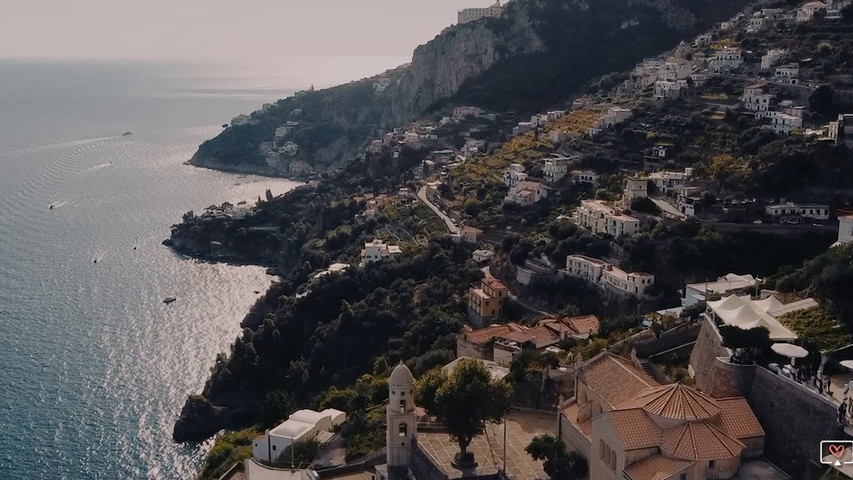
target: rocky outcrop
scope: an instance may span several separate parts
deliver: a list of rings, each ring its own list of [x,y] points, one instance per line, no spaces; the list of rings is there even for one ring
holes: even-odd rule
[[[204,397],[200,395],[192,395],[187,400],[181,411],[179,418],[174,426],[173,435],[173,440],[177,442],[183,442],[202,441],[212,436],[229,423],[231,416],[230,410],[224,407],[214,406]]]
[[[405,71],[392,97],[389,114],[382,122],[388,125],[401,125],[409,122],[435,104],[456,94],[465,82],[479,77],[503,59],[513,56],[545,51],[546,45],[533,28],[528,9],[522,7],[510,8],[503,20],[491,19],[447,28],[433,40],[415,50],[411,64]]]

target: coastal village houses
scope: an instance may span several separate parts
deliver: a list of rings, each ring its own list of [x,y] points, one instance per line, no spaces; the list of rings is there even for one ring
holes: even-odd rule
[[[509,367],[515,356],[525,349],[542,352],[570,338],[583,339],[598,332],[600,324],[596,316],[582,316],[540,320],[535,327],[527,327],[516,323],[498,324],[475,330],[469,330],[457,335],[457,357],[466,357],[477,358],[496,362],[500,366]]]

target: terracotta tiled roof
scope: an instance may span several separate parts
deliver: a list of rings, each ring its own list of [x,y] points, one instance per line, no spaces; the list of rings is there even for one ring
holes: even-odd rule
[[[598,333],[600,327],[600,323],[598,319],[595,315],[588,315],[584,316],[572,317],[563,319],[563,322],[569,325],[577,332],[581,334],[585,334],[589,333],[593,334]]]
[[[688,460],[719,460],[739,457],[745,446],[739,441],[731,437],[721,430],[707,422],[688,422],[684,424],[664,431],[662,435],[660,444],[661,452],[672,457]]]
[[[481,329],[472,331],[464,334],[464,338],[468,341],[475,344],[483,344],[489,342],[492,338],[496,337],[500,338],[511,332],[520,332],[524,330],[523,327],[515,323],[509,323],[507,324],[502,324],[494,325]]]
[[[619,410],[611,411],[606,414],[614,429],[620,438],[624,451],[656,447],[661,443],[661,430],[649,417],[642,409],[631,409],[629,410]]]
[[[620,408],[641,408],[651,414],[671,419],[692,421],[714,419],[720,412],[720,407],[715,399],[683,384],[677,383],[646,389],[633,398],[625,402]]]
[[[658,386],[658,383],[627,360],[606,352],[591,360],[581,368],[577,377],[594,392],[600,396],[613,408],[625,402],[647,388]]]
[[[569,317],[561,319],[550,318],[538,321],[538,325],[547,327],[555,332],[559,335],[565,334],[570,336],[579,335],[585,335],[598,333],[600,325],[599,321],[595,315],[588,315],[587,316]]]
[[[497,290],[501,290],[501,289],[505,290],[508,288],[501,281],[493,277],[487,277],[482,279],[482,284]]]
[[[740,440],[766,436],[764,431],[744,397],[732,397],[728,398],[716,399],[721,408],[721,413],[716,424],[730,436]]]
[[[548,328],[543,326],[536,326],[538,327],[529,328],[525,333],[531,336],[531,339],[537,348],[544,348],[559,343],[560,339],[559,335]]]
[[[694,462],[683,460],[669,458],[663,455],[657,454],[630,465],[625,471],[626,475],[632,480],[666,480],[690,467]]]

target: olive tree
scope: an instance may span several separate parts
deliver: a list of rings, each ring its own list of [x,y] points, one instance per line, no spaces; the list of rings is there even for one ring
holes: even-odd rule
[[[511,404],[512,390],[511,386],[502,380],[494,380],[486,367],[481,361],[473,359],[465,359],[460,361],[455,370],[449,375],[439,368],[427,372],[418,383],[416,390],[416,402],[430,414],[440,420],[448,430],[453,440],[459,444],[460,451],[456,459],[461,463],[473,463],[473,454],[468,452],[468,447],[475,436],[483,432],[486,422],[499,422],[504,418]]]

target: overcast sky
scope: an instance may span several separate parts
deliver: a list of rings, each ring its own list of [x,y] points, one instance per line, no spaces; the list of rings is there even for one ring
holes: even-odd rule
[[[294,56],[409,56],[414,47],[431,39],[445,27],[455,22],[457,10],[470,6],[489,6],[494,0],[303,0],[3,0],[0,12],[0,57],[71,58],[221,59],[231,60],[275,58]]]

